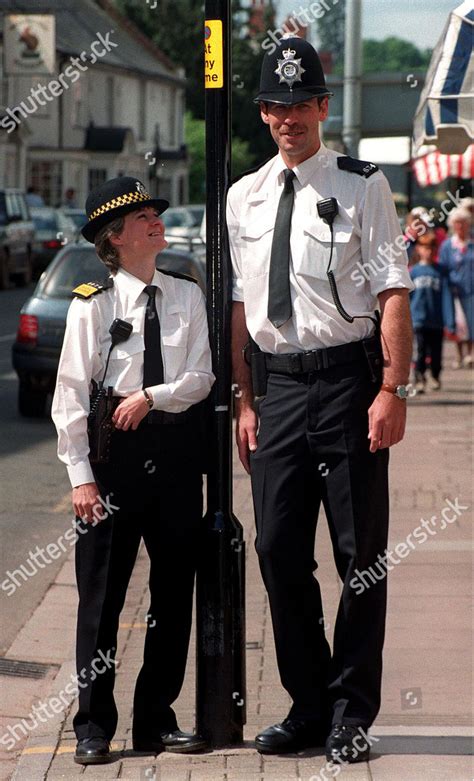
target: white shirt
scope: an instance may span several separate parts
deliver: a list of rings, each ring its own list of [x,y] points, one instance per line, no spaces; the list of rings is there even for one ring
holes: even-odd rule
[[[142,388],[144,357],[144,325],[147,297],[144,282],[120,268],[114,278],[114,286],[86,300],[74,298],[69,309],[55,392],[52,407],[52,416],[58,432],[58,458],[66,464],[72,487],[95,480],[88,458],[87,420],[92,380],[101,381],[111,340],[109,329],[114,319],[119,318],[132,323],[133,330],[128,340],[117,345],[112,351],[104,385],[114,387],[114,395],[126,397]],[[204,297],[197,284],[156,271],[151,284],[157,285],[156,302],[161,331],[161,342],[165,383],[149,388],[154,402],[154,409],[178,413],[207,397],[214,381],[208,337],[208,326]]]
[[[293,317],[278,330],[268,319],[268,278],[273,230],[284,181],[283,171],[287,167],[280,153],[255,172],[244,176],[229,189],[227,205],[227,218],[233,274],[233,300],[245,303],[246,322],[250,334],[263,351],[273,353],[288,353],[327,347],[363,339],[373,332],[373,323],[367,319],[347,323],[339,314],[334,304],[327,277],[331,240],[330,228],[318,215],[316,203],[321,199],[337,197],[339,212],[334,222],[334,247],[331,268],[334,272],[342,305],[350,315],[372,315],[378,306],[377,295],[382,291],[394,288],[413,288],[407,268],[406,243],[403,238],[386,178],[379,170],[368,178],[338,169],[336,160],[339,154],[322,145],[317,153],[293,169],[295,194],[291,228],[290,285]]]

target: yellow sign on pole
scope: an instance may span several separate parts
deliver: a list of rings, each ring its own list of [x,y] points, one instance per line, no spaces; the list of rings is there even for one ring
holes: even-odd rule
[[[204,40],[205,62],[205,88],[222,88],[224,85],[223,58],[223,29],[221,20],[207,20],[205,23]]]

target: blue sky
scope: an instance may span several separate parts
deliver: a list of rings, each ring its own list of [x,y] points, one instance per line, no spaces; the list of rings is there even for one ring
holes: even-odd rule
[[[412,42],[422,49],[434,47],[442,32],[449,13],[461,3],[454,0],[362,0],[362,32],[363,38],[372,38],[382,40],[389,36],[396,36]],[[277,22],[283,21],[290,12],[297,12],[302,7],[310,8],[312,0],[273,0],[278,10]],[[331,0],[326,3],[331,5]]]

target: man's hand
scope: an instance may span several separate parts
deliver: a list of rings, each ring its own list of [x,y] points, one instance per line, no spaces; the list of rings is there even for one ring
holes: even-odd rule
[[[257,439],[256,435],[258,423],[258,419],[256,414],[252,407],[247,405],[237,404],[236,417],[236,438],[240,461],[248,474],[250,473],[250,452],[254,452],[257,448]]]
[[[368,412],[369,418],[369,426],[370,452],[373,453],[380,449],[386,448],[396,444],[401,441],[404,435],[406,422],[406,401],[401,400],[392,393],[385,391],[380,391],[374,400]]]
[[[112,421],[117,429],[125,431],[130,429],[136,430],[140,422],[149,413],[149,408],[143,393],[144,392],[140,390],[120,402],[113,415]]]
[[[97,524],[103,518],[103,506],[100,501],[100,496],[97,485],[94,481],[90,483],[85,483],[72,489],[72,502],[75,514],[89,523]]]

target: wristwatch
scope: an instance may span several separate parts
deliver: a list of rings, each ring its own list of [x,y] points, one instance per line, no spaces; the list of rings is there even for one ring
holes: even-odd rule
[[[150,393],[147,389],[143,389],[143,394],[147,403],[149,410],[153,410],[154,403],[153,399]]]
[[[414,390],[412,384],[402,385],[397,385],[395,386],[383,383],[381,386],[381,390],[389,392],[396,396],[401,400],[405,400],[410,397],[414,395]]]

